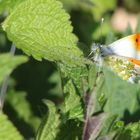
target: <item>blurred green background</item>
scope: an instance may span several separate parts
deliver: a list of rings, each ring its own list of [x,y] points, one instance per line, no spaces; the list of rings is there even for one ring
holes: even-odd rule
[[[12,73],[11,78],[9,82],[9,86],[6,101],[4,108],[4,111],[14,123],[23,134],[27,138],[33,136],[40,122],[40,118],[43,116],[46,111],[45,107],[42,103],[42,99],[49,99],[53,101],[57,104],[63,101],[61,85],[61,79],[59,75],[59,71],[56,66],[56,65],[52,63],[45,60],[41,62],[36,61],[32,57],[28,62],[20,66]],[[139,20],[140,6],[140,0],[61,0],[66,10],[70,15],[73,28],[75,33],[79,39],[78,46],[84,51],[85,57],[89,54],[92,43],[99,42],[99,43],[108,44],[114,41],[123,36],[138,32],[140,31],[140,27],[137,25]],[[11,42],[9,42],[4,32],[0,31],[0,49],[1,53],[9,51],[11,46]],[[0,23],[4,20],[7,13],[5,9],[2,9],[2,6],[0,6]],[[16,50],[16,54],[22,54],[21,50]],[[101,26],[101,19],[104,18],[104,22]],[[137,116],[140,116],[138,112]],[[128,117],[126,121],[129,121]]]

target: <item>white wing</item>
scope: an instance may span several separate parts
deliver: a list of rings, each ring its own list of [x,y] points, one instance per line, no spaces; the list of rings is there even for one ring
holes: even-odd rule
[[[140,60],[140,50],[138,50],[140,39],[140,34],[136,34],[128,36],[116,41],[113,43],[109,45],[109,49],[111,49],[114,54],[120,56],[125,57],[132,58]]]

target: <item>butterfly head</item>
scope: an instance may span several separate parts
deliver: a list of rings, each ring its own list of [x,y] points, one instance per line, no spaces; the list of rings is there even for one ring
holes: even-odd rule
[[[92,56],[91,59],[96,62],[100,59],[106,58],[105,57],[110,55],[114,55],[114,53],[112,49],[111,48],[104,45],[94,43],[91,48],[91,52],[89,56]]]
[[[101,50],[102,46],[103,45],[99,44],[94,43],[91,47],[91,51],[89,55],[90,59],[94,61],[94,62],[98,62],[101,57]]]

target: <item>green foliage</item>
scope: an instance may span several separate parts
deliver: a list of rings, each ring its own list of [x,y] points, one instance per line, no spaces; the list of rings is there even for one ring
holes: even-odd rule
[[[0,70],[0,84],[4,79],[4,78],[12,72],[12,70],[20,64],[25,63],[27,60],[28,59],[24,56],[11,56],[13,55],[6,53],[8,54],[1,54],[0,57],[0,61],[1,59],[0,64],[1,69]]]
[[[124,4],[126,8],[130,11],[134,12],[138,12],[139,11],[139,7],[140,1],[136,0],[133,1],[129,0],[124,0]]]
[[[60,128],[60,131],[56,139],[57,140],[80,140],[81,139],[82,131],[82,127],[83,127],[81,122],[80,122],[73,120],[68,120],[68,121],[62,124]]]
[[[68,81],[67,81],[64,87],[64,97],[65,95],[64,107],[65,113],[68,114],[68,119],[78,119],[83,120],[83,111],[82,102],[80,96],[81,95],[78,95],[77,91],[72,81],[70,80]]]
[[[1,0],[0,3],[0,14],[4,12],[5,11],[9,11],[9,12],[13,10],[14,8],[15,7],[21,2],[24,0],[8,0],[4,1],[6,0]]]
[[[103,14],[106,14],[104,13],[110,10],[114,10],[114,9],[116,6],[116,0],[105,1],[103,0],[91,0],[93,3],[94,4],[93,13],[95,17],[95,19],[100,20],[101,19]]]
[[[7,116],[1,112],[0,115],[0,140],[13,140],[11,139],[18,140],[23,140],[23,138],[21,134],[20,134],[16,128],[10,121],[11,120],[8,120]]]
[[[13,90],[9,90],[7,94],[8,94],[7,99],[6,97],[7,101],[7,102],[13,109],[17,114],[18,119],[21,120],[21,119],[25,122],[29,124],[29,125],[33,127],[31,128],[36,130],[33,131],[36,131],[39,125],[40,121],[40,119],[36,116],[34,114],[29,103],[26,98],[27,94],[24,92],[17,92]]]
[[[98,28],[96,28],[96,30],[93,32],[92,36],[93,36],[94,39],[97,40],[98,38],[101,38],[102,36],[107,35],[112,32],[111,31],[112,30],[111,27],[110,27],[111,25],[110,25],[110,22],[105,22],[105,23],[103,23],[103,25],[100,26]],[[109,37],[111,36],[109,35]],[[103,30],[101,31],[101,30]],[[102,33],[101,33],[102,32]],[[112,43],[112,42],[111,43]]]
[[[22,49],[26,54],[31,55],[35,58],[35,59],[40,60],[43,58],[53,61],[61,62],[69,64],[74,64],[81,65],[84,60],[82,56],[82,52],[80,51],[76,45],[77,41],[78,41],[76,36],[72,33],[72,26],[70,25],[69,16],[62,8],[62,4],[60,2],[53,0],[43,0],[45,1],[39,0],[27,0],[29,1],[22,2],[10,15],[5,21],[3,25],[3,29],[6,31],[8,36],[11,41],[13,41],[16,46],[17,47]],[[48,7],[49,4],[49,9]]]
[[[140,114],[140,89],[139,84],[132,84],[123,80],[112,71],[109,65],[104,65],[100,67],[86,58],[91,58],[89,54],[91,43],[99,40],[108,44],[116,40],[117,36],[125,36],[132,33],[130,24],[124,33],[114,32],[111,26],[112,15],[117,7],[117,0],[111,0],[109,1],[101,0],[30,0],[0,0],[0,22],[4,20],[2,24],[2,29],[0,29],[0,38],[1,52],[7,52],[6,47],[8,48],[11,44],[8,39],[18,48],[28,55],[33,57],[25,64],[19,67],[16,66],[27,61],[27,57],[7,54],[0,54],[0,85],[5,77],[11,73],[13,69],[17,68],[12,75],[11,79],[17,83],[9,82],[9,88],[6,94],[6,100],[4,108],[0,115],[0,140],[23,139],[34,139],[36,135],[36,140],[109,140],[140,140],[140,126],[139,122]],[[105,19],[104,25],[100,26],[100,21],[103,16]],[[44,100],[45,108],[40,102],[45,98],[48,100]],[[139,21],[135,32],[139,32]],[[15,52],[19,54],[22,52],[18,50]],[[42,120],[41,115],[45,113],[45,114]],[[138,3],[134,1],[134,5]],[[5,31],[5,35],[1,30]],[[10,122],[5,114],[7,114]],[[127,7],[129,10],[129,3]],[[130,0],[126,0],[125,3]],[[65,11],[69,11],[69,14]],[[112,63],[116,63],[114,60]]]
[[[117,140],[115,139],[116,137],[117,136],[121,133],[124,128],[124,122],[120,121],[117,120],[117,116],[107,116],[107,115],[106,113],[106,118],[104,120],[104,124],[103,122],[102,128],[97,138],[96,139],[98,140],[108,138],[106,139]]]
[[[127,125],[116,139],[117,140],[125,140],[123,139],[132,140],[139,140],[140,138],[140,122],[136,122],[138,123],[131,123]]]
[[[47,117],[46,115],[40,126],[37,134],[36,140],[51,140],[55,139],[58,132],[58,128],[60,123],[59,117],[60,117],[56,110],[55,105],[50,101],[46,101],[45,99],[44,103],[48,106],[48,110]]]
[[[80,67],[72,67],[59,64],[61,65],[59,65],[61,76],[63,79],[64,77],[63,81],[64,79],[64,83],[65,85],[65,80],[67,80],[72,79],[77,88],[80,90],[81,87],[83,83],[81,83],[85,81],[84,80],[88,75],[88,70],[86,66]]]
[[[75,10],[79,8],[86,10],[93,8],[93,3],[89,0],[81,0],[83,1],[79,0],[61,0],[59,1],[63,2],[64,6],[68,11]]]
[[[123,112],[127,111],[131,113],[133,113],[137,110],[139,106],[139,101],[138,103],[137,97],[139,96],[139,92],[140,90],[139,85],[135,84],[132,84],[122,80],[117,76],[116,77],[115,73],[108,71],[110,70],[105,70],[105,82],[103,91],[107,96],[107,102],[105,106],[105,111],[108,112],[112,114],[116,114],[120,117],[123,117]],[[112,83],[111,85],[110,87],[110,83]],[[113,84],[112,82],[113,80]]]
[[[66,9],[70,10],[75,8],[79,5],[80,1],[81,0],[73,0],[75,1],[69,0],[61,0],[59,1],[63,2],[64,5]]]

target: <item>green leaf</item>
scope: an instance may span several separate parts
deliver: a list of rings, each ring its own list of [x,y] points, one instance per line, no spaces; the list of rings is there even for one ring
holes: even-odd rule
[[[0,48],[2,48],[5,47],[6,44],[6,37],[5,34],[0,32]],[[1,28],[1,27],[0,27]],[[1,29],[0,30],[1,30]]]
[[[132,140],[139,140],[140,138],[140,122],[135,122],[137,123],[131,123],[126,126],[122,132],[121,130],[121,134],[115,139],[118,140],[125,140],[123,139]]]
[[[19,65],[26,62],[28,60],[27,57],[23,56],[11,56],[13,55],[6,53],[8,54],[1,54],[0,57],[0,69],[1,67],[0,72],[0,85],[1,83],[4,79],[5,77],[11,73],[13,69],[17,67]]]
[[[101,70],[101,68],[97,67],[99,66],[93,65],[89,67],[88,80],[89,91],[93,94],[90,96],[95,98],[92,98],[96,100],[93,101],[95,105],[92,110],[91,112],[92,114],[97,113],[103,111],[104,106],[106,102],[106,96],[103,88],[104,86],[104,76]],[[95,96],[97,97],[94,97]]]
[[[71,67],[63,65],[60,64],[59,66],[61,74],[61,77],[65,79],[63,79],[64,83],[66,79],[67,80],[72,79],[72,80],[77,88],[78,88],[78,89],[80,93],[82,88],[82,96],[83,94],[83,86],[87,86],[86,82],[85,81],[88,75],[88,70],[86,66],[78,67]],[[83,83],[84,82],[86,83]]]
[[[107,102],[105,106],[105,111],[111,113],[112,115],[116,114],[120,117],[122,117],[124,116],[124,112],[127,111],[131,114],[132,112],[132,114],[139,108],[139,104],[137,99],[140,90],[139,85],[135,84],[132,84],[127,81],[122,80],[122,79],[115,74],[115,73],[104,67],[105,83],[103,89],[105,90],[101,91],[107,96]]]
[[[68,81],[67,81],[64,87],[64,97],[65,95],[64,103],[64,107],[65,113],[69,114],[68,115],[68,119],[76,119],[83,120],[83,117],[84,113],[81,99],[77,92],[78,92],[75,87],[72,81],[70,80]]]
[[[88,76],[88,81],[90,90],[94,89],[93,88],[93,84],[94,85],[97,77],[98,67],[97,69],[96,65],[92,65],[89,67]]]
[[[1,0],[0,3],[0,14],[5,11],[8,11],[9,12],[13,10],[14,8],[15,7],[21,2],[24,0]]]
[[[61,74],[63,90],[64,90],[64,101],[63,110],[66,114],[69,120],[70,119],[76,119],[83,120],[83,106],[82,97],[84,92],[83,88],[87,86],[86,77],[87,79],[88,72],[86,67],[70,67],[63,65],[59,65]]]
[[[23,138],[16,128],[15,127],[8,119],[6,115],[2,113],[0,113],[0,140],[23,140]]]
[[[56,71],[49,77],[48,81],[50,81],[48,82],[54,85],[53,88],[52,88],[48,91],[50,95],[52,95],[56,97],[60,97],[59,98],[63,96],[61,81],[60,73],[57,71]]]
[[[55,61],[65,63],[71,65],[83,65],[83,61],[85,61],[85,60],[82,53],[79,49],[76,44],[78,40],[76,36],[72,33],[73,30],[71,24],[69,20],[69,15],[63,10],[62,5],[59,1],[53,0],[26,0],[17,6],[17,7],[10,15],[5,21],[3,25],[3,29],[7,32],[7,34],[10,40],[14,42],[15,46],[22,49],[26,54],[31,55],[35,58],[35,59],[40,60],[43,58],[47,59],[51,61]]]
[[[98,135],[99,139],[104,137],[108,137],[108,139],[112,139],[115,135],[117,132],[116,130],[115,132],[115,130],[123,128],[123,122],[117,122],[117,116],[108,116],[107,114],[105,115],[106,117],[104,120],[100,134]]]
[[[40,120],[37,116],[35,116],[33,112],[29,103],[26,98],[26,93],[24,92],[17,92],[13,90],[9,90],[7,95],[6,98],[7,103],[9,103],[9,104],[12,108],[17,114],[17,116],[16,116],[19,120],[23,119],[22,120],[30,125],[31,125],[35,132],[38,126],[39,126]]]
[[[82,123],[80,122],[78,122],[74,120],[68,120],[68,121],[61,125],[60,132],[57,136],[58,137],[54,140],[81,140],[82,134]]]
[[[58,128],[60,124],[59,118],[59,114],[56,111],[55,105],[50,101],[46,100],[44,102],[48,107],[48,112],[41,124],[38,131],[37,135],[36,140],[55,140],[56,137],[58,133],[59,128]]]

